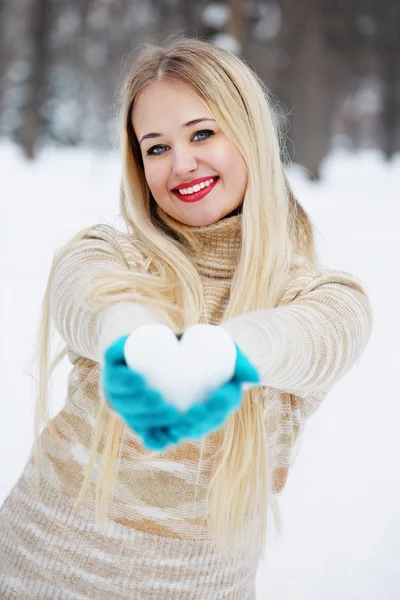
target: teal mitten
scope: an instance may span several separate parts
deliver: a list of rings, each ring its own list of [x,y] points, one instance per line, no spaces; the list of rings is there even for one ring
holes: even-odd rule
[[[124,347],[128,336],[122,336],[105,351],[102,375],[102,384],[106,398],[110,405],[132,429],[142,438],[144,446],[150,450],[163,450],[168,446],[179,444],[184,439],[198,439],[220,427],[231,413],[239,408],[244,394],[244,384],[259,384],[260,377],[256,369],[244,355],[236,344],[236,359],[234,375],[231,380],[212,393],[206,401],[196,403],[183,413],[167,402],[159,392],[149,387],[142,375],[127,366],[124,354]]]
[[[176,445],[184,439],[199,439],[217,429],[225,422],[229,415],[240,407],[244,394],[244,384],[259,384],[261,379],[257,370],[241,351],[237,344],[235,344],[237,353],[234,376],[231,380],[212,393],[206,401],[194,404],[174,423],[150,427],[145,433],[145,441],[147,446],[153,449],[162,450],[168,445]]]
[[[134,431],[141,436],[152,427],[171,425],[181,417],[181,413],[173,406],[166,404],[160,393],[148,387],[144,378],[141,374],[132,370],[127,366],[124,355],[124,347],[128,336],[122,336],[106,350],[104,357],[104,364],[102,372],[102,384],[106,398],[109,404]]]

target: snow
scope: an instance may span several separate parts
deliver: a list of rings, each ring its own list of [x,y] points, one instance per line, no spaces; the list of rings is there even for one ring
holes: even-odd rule
[[[239,41],[233,36],[229,34],[225,33],[218,33],[213,36],[211,40],[213,44],[233,53],[238,54],[240,51],[241,46]]]
[[[373,303],[375,324],[371,341],[359,363],[333,390],[307,425],[298,456],[281,499],[284,532],[282,537],[271,536],[265,563],[260,566],[257,577],[257,599],[336,600],[394,600],[400,595],[400,575],[398,567],[400,555],[399,414],[398,378],[400,359],[399,332],[400,280],[399,275],[400,159],[386,165],[378,151],[363,152],[357,155],[337,151],[324,162],[321,182],[310,183],[299,166],[291,168],[290,176],[294,189],[318,229],[317,242],[320,255],[327,267],[347,270],[363,280]],[[26,163],[13,146],[2,144],[0,148],[1,179],[0,190],[2,217],[0,222],[1,312],[0,372],[3,386],[0,414],[1,503],[19,477],[31,449],[34,398],[32,381],[28,376],[41,300],[44,292],[53,252],[80,229],[99,222],[121,225],[118,206],[120,169],[118,157],[112,153],[100,155],[78,150],[47,151],[34,163]],[[55,374],[52,394],[54,415],[63,405],[68,364],[64,362]]]
[[[274,4],[262,4],[259,8],[259,12],[260,18],[253,27],[252,32],[254,39],[260,42],[264,42],[269,41],[276,37],[281,27],[282,19],[282,12],[279,6]]]
[[[223,28],[228,22],[231,15],[231,7],[225,3],[218,2],[208,4],[204,7],[201,18],[203,23],[208,26],[214,28],[218,30]]]

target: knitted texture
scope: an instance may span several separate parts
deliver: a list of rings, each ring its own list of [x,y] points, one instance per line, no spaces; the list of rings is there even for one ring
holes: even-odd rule
[[[147,270],[151,261],[137,249],[133,237],[102,224],[93,228],[58,265],[51,293],[52,313],[58,331],[68,346],[68,355],[72,364],[65,406],[52,421],[57,434],[54,439],[46,428],[42,434],[41,496],[36,499],[31,459],[0,511],[0,598],[57,598],[75,600],[121,598],[165,600],[208,599],[254,600],[254,585],[259,553],[259,548],[247,548],[242,561],[222,570],[211,548],[206,522],[207,510],[205,495],[212,472],[212,460],[219,447],[220,429],[207,435],[202,470],[198,473],[201,441],[185,442],[152,458],[132,429],[125,427],[114,493],[109,506],[109,529],[106,537],[96,532],[94,524],[94,496],[87,498],[75,514],[71,504],[77,498],[88,464],[96,416],[101,402],[100,385],[100,348],[129,333],[138,322],[151,322],[154,316],[142,309],[139,317],[133,305],[113,306],[106,315],[89,313],[79,303],[78,288],[87,277],[99,271]],[[296,260],[278,307],[245,314],[221,323],[240,249],[242,215],[236,215],[205,227],[196,228],[196,257],[194,261],[204,286],[205,306],[200,322],[224,326],[263,378],[264,410],[274,493],[278,493],[284,488],[304,423],[317,409],[327,392],[358,360],[369,338],[371,327],[370,304],[361,283],[350,274],[337,271],[311,271],[300,259]],[[100,459],[106,440],[105,435],[99,445],[92,481],[93,492]]]
[[[145,378],[139,373],[129,368],[125,361],[124,348],[128,336],[122,336],[106,350],[102,382],[106,398],[111,406],[141,439],[145,447],[150,450],[164,450],[166,447],[180,443],[185,439],[190,440],[200,439],[212,431],[219,428],[233,411],[239,409],[244,393],[242,383],[258,383],[260,379],[259,375],[236,345],[235,373],[231,380],[212,393],[206,401],[194,404],[182,414],[176,407],[169,404],[160,393],[148,387]]]
[[[93,525],[92,509],[84,507],[74,510],[72,500],[45,482],[41,487],[39,501],[32,494],[35,483],[33,466],[28,464],[20,480],[7,499],[0,512],[0,599],[5,600],[206,600],[255,600],[255,578],[259,559],[255,548],[244,550],[242,555],[221,563],[210,541],[161,537],[113,522],[107,528],[106,535],[100,534]]]

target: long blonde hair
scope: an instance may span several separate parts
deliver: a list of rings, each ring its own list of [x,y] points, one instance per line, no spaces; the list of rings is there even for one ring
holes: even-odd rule
[[[126,78],[119,94],[121,147],[123,162],[120,209],[128,229],[135,232],[137,243],[153,259],[147,273],[102,273],[93,278],[84,300],[94,312],[120,301],[145,302],[156,307],[176,333],[199,321],[204,304],[203,288],[200,276],[184,249],[189,233],[157,205],[146,183],[140,150],[132,125],[132,111],[138,94],[147,83],[156,80],[171,81],[190,86],[210,110],[224,133],[242,154],[248,169],[248,182],[243,204],[241,250],[223,320],[248,312],[277,306],[296,252],[313,265],[316,261],[313,228],[309,218],[290,190],[281,157],[279,128],[266,87],[249,66],[237,56],[202,40],[173,36],[161,46],[145,44]],[[271,508],[279,531],[280,516],[273,495],[272,474],[268,459],[268,441],[265,419],[265,398],[262,388],[253,388],[246,392],[241,406],[224,425],[208,491],[210,532],[215,532],[221,553],[243,549],[245,524],[254,523],[253,536],[259,536],[264,559],[269,509]],[[103,404],[99,410],[88,469],[76,505],[85,498],[98,445],[103,432],[108,431],[96,486],[98,522],[104,522],[112,491],[124,427],[120,418]],[[35,417],[35,455],[38,475],[40,458],[40,428],[44,422],[52,430],[47,408],[47,386],[54,368],[65,354],[65,349],[49,367],[51,318],[49,306],[49,292],[55,267],[83,231],[70,242],[53,262],[42,309],[42,317],[37,348],[38,394]]]

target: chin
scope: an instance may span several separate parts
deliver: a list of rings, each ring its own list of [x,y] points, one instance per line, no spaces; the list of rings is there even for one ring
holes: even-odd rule
[[[200,218],[196,219],[178,219],[180,223],[192,227],[201,227],[209,225],[215,222],[217,220],[213,219],[209,219]]]
[[[222,218],[222,216],[208,215],[209,216],[205,215],[204,216],[200,216],[191,218],[187,220],[187,225],[199,227],[206,226],[210,225],[218,221]]]
[[[183,224],[188,226],[199,227],[210,225],[216,222],[222,218],[225,213],[222,211],[217,212],[208,210],[201,210],[197,211],[193,211],[192,214],[183,214],[171,215],[174,219]],[[192,211],[188,211],[189,213]]]

